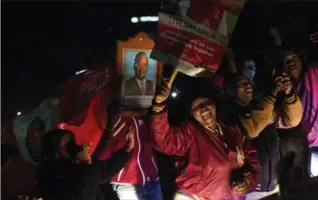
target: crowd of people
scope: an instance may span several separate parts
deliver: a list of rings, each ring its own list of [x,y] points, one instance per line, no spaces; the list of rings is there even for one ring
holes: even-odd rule
[[[42,140],[41,160],[42,164],[38,169],[35,195],[46,200],[79,199],[109,199],[111,190],[115,193],[115,198],[122,200],[160,200],[164,199],[185,200],[256,200],[280,191],[282,195],[288,191],[286,186],[318,175],[317,170],[313,166],[318,154],[318,95],[314,93],[318,90],[318,64],[306,65],[294,49],[280,48],[274,52],[280,63],[272,70],[271,77],[266,83],[267,88],[255,89],[253,67],[248,68],[225,74],[222,84],[222,94],[217,96],[204,89],[189,92],[187,111],[190,117],[179,125],[173,125],[168,121],[169,110],[168,102],[172,85],[165,82],[157,89],[152,105],[144,116],[124,116],[115,103],[108,106],[106,129],[93,155],[88,154],[88,146],[77,144],[73,133],[68,130],[58,129],[46,133]],[[171,171],[174,186],[172,197],[167,197],[165,193],[170,185],[162,181],[163,171]],[[162,159],[160,167],[157,163],[157,152],[165,153],[174,166],[162,170]],[[246,62],[249,67],[254,62]]]
[[[172,86],[164,82],[154,97],[153,104],[145,116],[123,117],[114,104],[109,105],[109,111],[107,115],[107,127],[92,157],[87,152],[87,147],[76,144],[73,133],[67,130],[53,130],[46,134],[42,140],[43,165],[38,169],[37,184],[37,194],[45,199],[105,199],[105,185],[110,183],[119,200],[138,199],[160,200],[164,198],[163,192],[166,185],[160,183],[159,177],[160,171],[157,164],[155,151],[161,152],[169,156],[174,163],[174,168],[169,170],[176,172],[175,183],[177,187],[172,198],[176,200],[197,199],[211,200],[236,199],[259,199],[265,196],[278,191],[278,183],[292,183],[306,179],[313,175],[317,175],[310,166],[311,154],[317,154],[318,140],[317,135],[318,121],[317,116],[318,100],[314,92],[317,87],[318,65],[313,65],[305,69],[300,58],[293,50],[282,51],[282,65],[273,74],[272,83],[258,99],[254,99],[254,91],[252,82],[249,77],[240,72],[226,75],[223,82],[224,96],[220,105],[220,100],[205,91],[193,93],[189,99],[188,111],[192,118],[177,126],[169,124],[168,116],[169,110],[167,103]],[[288,172],[288,176],[283,175]]]

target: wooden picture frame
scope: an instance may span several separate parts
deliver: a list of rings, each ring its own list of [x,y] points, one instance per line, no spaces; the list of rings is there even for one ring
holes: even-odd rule
[[[150,54],[155,43],[145,32],[139,32],[132,37],[125,41],[117,40],[117,54],[116,63],[117,73],[120,77],[121,89],[118,95],[121,102],[121,106],[123,109],[138,110],[146,110],[151,104],[155,90],[157,86],[161,82],[162,70],[162,64],[157,61],[150,58]]]

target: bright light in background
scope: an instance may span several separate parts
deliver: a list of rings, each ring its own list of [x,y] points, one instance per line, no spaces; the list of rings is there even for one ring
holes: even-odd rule
[[[139,18],[141,22],[157,22],[158,20],[158,16],[143,16]]]
[[[176,88],[172,88],[171,93],[170,91],[170,96],[174,99],[176,99],[180,93],[180,91]]]
[[[19,110],[17,113],[17,117],[18,116],[22,114]]]
[[[132,23],[138,23],[139,21],[137,17],[132,17],[131,20]]]
[[[157,22],[158,20],[158,16],[140,16],[142,17],[137,18],[139,17],[132,17],[131,20],[132,23],[147,22]]]
[[[84,70],[76,71],[75,75],[76,74],[77,75],[83,73],[87,71],[87,69],[82,69]]]
[[[178,93],[176,92],[172,92],[171,94],[172,98],[176,98],[178,95]]]
[[[57,128],[62,129],[66,128],[65,127],[65,123],[61,123],[57,125]]]

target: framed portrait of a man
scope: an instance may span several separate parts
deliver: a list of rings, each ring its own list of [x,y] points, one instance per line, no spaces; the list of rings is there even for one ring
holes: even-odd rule
[[[146,33],[139,33],[128,41],[118,41],[117,46],[118,57],[117,62],[119,70],[121,77],[121,89],[120,93],[121,103],[123,107],[136,108],[146,108],[150,106],[155,92],[156,87],[159,82],[161,73],[161,68],[159,63],[155,60],[150,58],[150,54],[154,45],[154,41],[150,39]]]

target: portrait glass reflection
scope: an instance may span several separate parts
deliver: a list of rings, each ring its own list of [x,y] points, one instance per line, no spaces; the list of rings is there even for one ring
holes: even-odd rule
[[[151,103],[155,90],[156,85],[157,69],[157,62],[150,58],[150,54],[151,50],[133,49],[124,49],[123,62],[122,89],[121,93],[123,106],[130,107],[146,108],[151,105]]]

